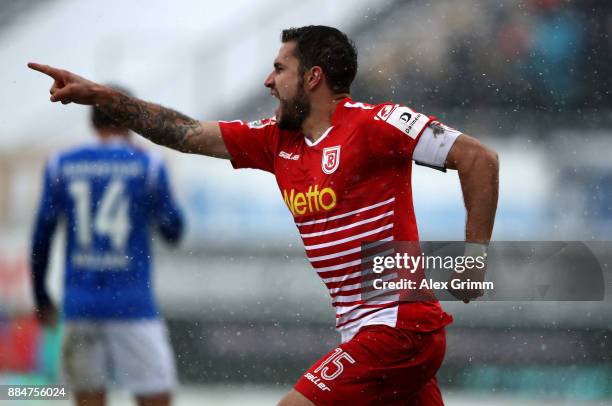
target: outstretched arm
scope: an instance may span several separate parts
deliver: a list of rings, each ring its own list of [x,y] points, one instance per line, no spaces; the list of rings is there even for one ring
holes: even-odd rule
[[[64,104],[74,103],[88,105],[95,105],[121,125],[132,130],[155,143],[183,152],[193,153],[228,159],[232,158],[225,146],[218,123],[210,121],[200,122],[181,113],[165,107],[128,96],[112,88],[95,83],[68,71],[35,63],[29,63],[28,67],[51,77],[54,81],[50,90],[52,102],[60,102]]]

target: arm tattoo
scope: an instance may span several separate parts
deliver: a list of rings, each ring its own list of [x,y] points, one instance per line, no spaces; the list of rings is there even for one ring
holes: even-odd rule
[[[202,129],[199,122],[179,112],[156,104],[150,103],[119,93],[114,93],[111,97],[97,104],[102,111],[121,125],[134,131],[155,143],[181,151],[185,151],[185,143],[188,139],[201,133]]]

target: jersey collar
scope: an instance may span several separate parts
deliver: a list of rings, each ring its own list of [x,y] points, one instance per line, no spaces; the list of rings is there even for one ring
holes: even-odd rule
[[[335,109],[331,119],[332,125],[327,129],[324,132],[317,140],[313,142],[304,135],[304,140],[307,146],[312,147],[316,146],[320,143],[328,136],[335,125],[340,122],[341,117],[343,113],[343,108],[346,102],[351,102],[351,97],[346,97],[338,102]]]
[[[324,131],[324,133],[314,142],[313,142],[305,136],[304,137],[305,142],[307,146],[312,147],[318,145],[322,140],[326,138],[331,131],[333,127],[333,125],[332,125]]]

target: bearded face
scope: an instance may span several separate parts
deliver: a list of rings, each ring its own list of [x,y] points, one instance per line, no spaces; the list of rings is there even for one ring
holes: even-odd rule
[[[279,104],[275,112],[278,128],[285,130],[300,130],[305,120],[309,115],[311,111],[311,104],[304,87],[304,70],[301,66],[299,59],[296,56],[295,48],[296,44],[293,41],[281,44],[279,52],[273,63],[274,69],[266,78],[264,85],[270,89],[271,95],[279,100]]]
[[[277,117],[277,121],[279,129],[286,130],[300,130],[303,123],[310,113],[311,108],[311,104],[305,93],[303,85],[303,80],[300,80],[297,86],[294,97],[287,99],[279,99],[280,104],[279,111],[279,117]]]

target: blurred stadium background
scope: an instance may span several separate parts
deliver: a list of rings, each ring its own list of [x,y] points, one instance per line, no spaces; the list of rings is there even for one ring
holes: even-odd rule
[[[45,160],[56,150],[92,139],[85,107],[52,105],[47,99],[48,79],[26,69],[26,62],[31,60],[67,68],[92,79],[128,85],[136,95],[203,119],[255,119],[270,115],[274,102],[262,85],[278,47],[281,28],[315,23],[336,26],[350,34],[360,50],[360,69],[352,96],[368,103],[394,100],[438,117],[447,123],[482,139],[497,149],[501,159],[501,191],[494,240],[612,240],[612,61],[612,2],[604,0],[324,1],[287,2],[278,0],[207,2],[174,0],[84,2],[75,0],[0,1],[0,330],[0,383],[51,383],[58,379],[57,353],[62,330],[41,330],[32,319],[28,272],[29,238]],[[274,404],[306,368],[339,341],[333,329],[334,316],[324,287],[306,263],[298,236],[271,176],[253,171],[233,172],[228,162],[202,157],[179,155],[136,138],[136,143],[161,152],[169,163],[176,191],[188,218],[188,238],[177,251],[160,246],[156,256],[156,289],[171,331],[182,387],[178,390],[177,404]],[[478,404],[610,404],[612,400],[612,315],[610,304],[612,273],[608,267],[606,302],[484,302],[468,305],[447,302],[444,307],[456,317],[448,331],[448,354],[439,375],[448,405]],[[457,176],[415,167],[413,191],[422,240],[461,240],[463,235],[464,211]],[[56,298],[61,296],[61,245],[57,243],[52,284]],[[124,393],[112,394],[118,405],[129,401]]]

